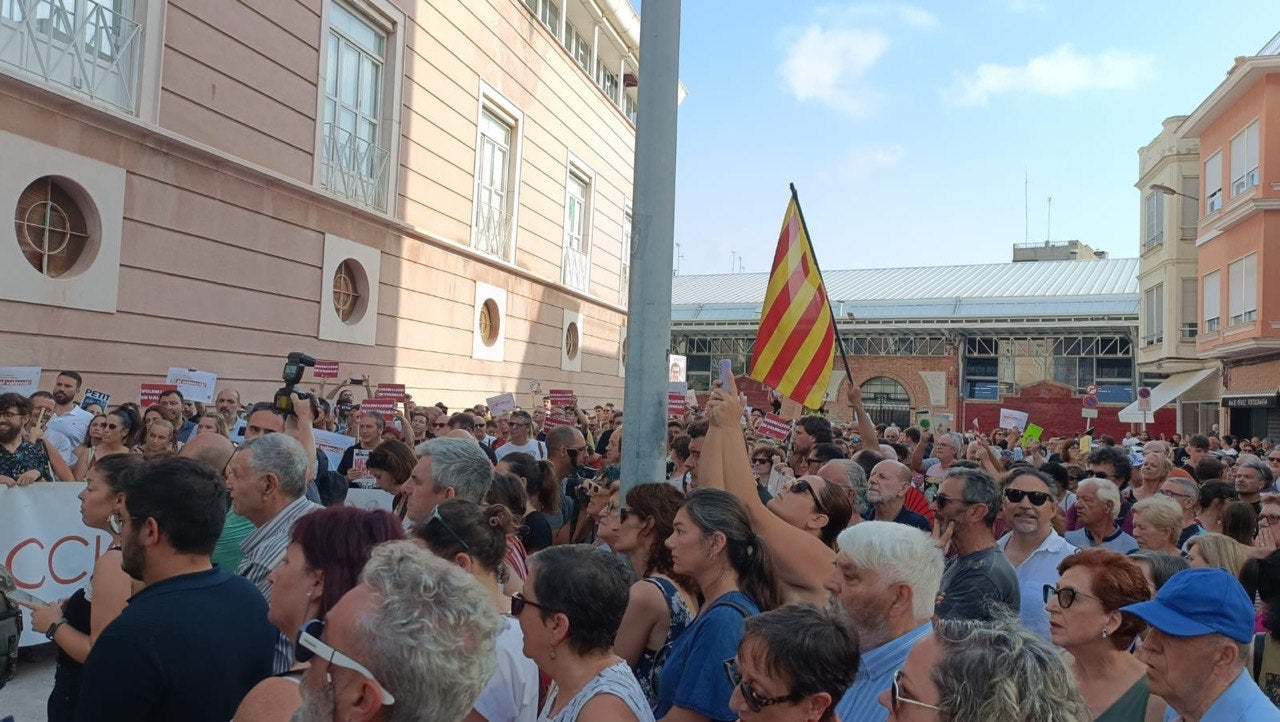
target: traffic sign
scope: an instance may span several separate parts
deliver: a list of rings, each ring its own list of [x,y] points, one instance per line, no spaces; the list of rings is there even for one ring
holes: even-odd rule
[[[1090,395],[1083,398],[1082,402],[1084,409],[1095,410],[1098,408],[1099,402],[1097,397]]]
[[[1097,408],[1083,408],[1081,412],[1082,417],[1087,418],[1098,418],[1098,412]]]
[[[1089,384],[1085,389],[1085,394],[1089,396],[1095,396],[1098,392],[1098,386],[1095,384]]]
[[[1147,387],[1140,387],[1137,392],[1140,411],[1147,412],[1151,411],[1151,390]]]

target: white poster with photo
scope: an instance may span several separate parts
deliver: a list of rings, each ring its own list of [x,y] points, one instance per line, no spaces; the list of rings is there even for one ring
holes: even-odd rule
[[[218,377],[214,373],[184,368],[170,367],[166,379],[166,383],[174,385],[181,391],[185,400],[209,404],[214,403],[214,395]]]
[[[330,469],[335,471],[346,449],[355,444],[355,439],[349,436],[335,432],[320,430],[313,430],[313,438],[317,447],[325,454],[329,461]]]
[[[17,393],[25,396],[29,396],[39,389],[39,383],[42,367],[23,367],[11,366],[9,367],[0,367],[0,393]]]
[[[687,382],[686,372],[687,366],[687,360],[685,356],[681,355],[669,354],[668,360],[669,378],[669,382]]]

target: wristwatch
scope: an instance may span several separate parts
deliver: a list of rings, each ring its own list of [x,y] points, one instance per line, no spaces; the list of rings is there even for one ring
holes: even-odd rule
[[[44,634],[48,640],[53,641],[56,632],[59,627],[67,623],[66,618],[60,618],[52,622]]]

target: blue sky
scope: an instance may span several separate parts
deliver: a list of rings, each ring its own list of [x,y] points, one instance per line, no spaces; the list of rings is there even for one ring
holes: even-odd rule
[[[918,3],[715,2],[687,0],[683,3],[681,78],[690,93],[680,108],[676,224],[681,273],[729,272],[738,253],[746,271],[768,271],[785,207],[788,181],[796,183],[821,266],[829,269],[1007,262],[1013,245],[1024,241],[1024,168],[1029,177],[1030,240],[1046,240],[1046,198],[1053,196],[1051,240],[1077,239],[1122,258],[1137,256],[1139,217],[1136,150],[1151,141],[1169,115],[1188,114],[1221,82],[1236,56],[1255,54],[1280,28],[1280,4],[1274,0],[1204,3],[1187,0],[1104,2],[1012,0]]]

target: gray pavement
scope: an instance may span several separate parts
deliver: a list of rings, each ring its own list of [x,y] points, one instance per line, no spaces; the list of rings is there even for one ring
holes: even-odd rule
[[[12,715],[16,722],[41,722],[46,720],[46,702],[52,688],[56,659],[56,646],[51,643],[34,647],[24,648],[20,653],[20,658],[14,679],[0,689],[0,719]]]

